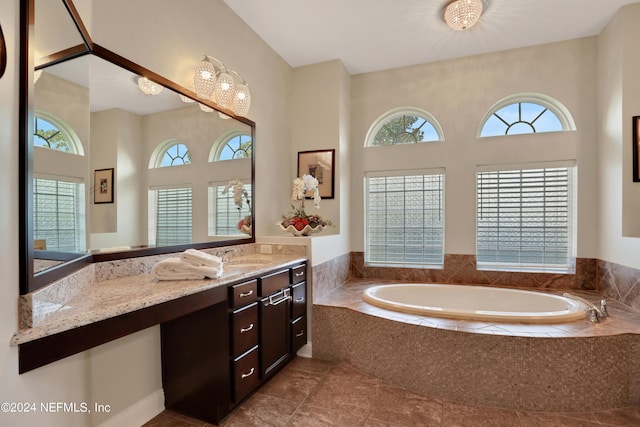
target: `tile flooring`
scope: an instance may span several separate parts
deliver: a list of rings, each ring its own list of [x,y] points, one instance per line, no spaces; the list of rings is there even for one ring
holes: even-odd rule
[[[516,411],[462,404],[412,392],[362,373],[349,365],[297,357],[252,396],[222,423],[220,427],[280,426],[313,427],[318,426],[409,427],[413,426],[468,427],[552,427],[640,426],[640,406],[606,411],[583,413],[545,413]],[[142,427],[203,427],[212,425],[167,410],[148,422]],[[586,392],[597,392],[597,388]]]

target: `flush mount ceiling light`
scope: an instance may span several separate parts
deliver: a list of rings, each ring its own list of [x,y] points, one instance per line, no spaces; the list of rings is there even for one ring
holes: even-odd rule
[[[246,116],[249,110],[251,103],[251,96],[248,84],[237,72],[228,68],[219,60],[206,54],[203,59],[195,68],[194,83],[194,90],[198,98],[203,99],[210,100],[215,103],[221,108],[232,111],[236,116]]]
[[[448,26],[454,30],[459,31],[465,30],[473,26],[479,19],[483,10],[482,0],[455,0],[446,6],[444,13],[444,19]]]
[[[137,81],[138,86],[140,90],[144,93],[148,95],[157,95],[163,90],[163,86],[160,85],[150,80],[145,77],[139,77]]]

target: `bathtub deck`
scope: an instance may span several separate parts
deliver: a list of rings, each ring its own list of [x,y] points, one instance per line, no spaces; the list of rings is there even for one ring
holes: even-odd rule
[[[592,337],[628,334],[640,334],[640,313],[631,308],[612,300],[607,300],[609,317],[604,319],[599,323],[591,323],[586,319],[567,323],[535,324],[458,320],[402,313],[374,306],[363,301],[362,294],[369,287],[384,284],[399,283],[395,281],[387,281],[372,279],[354,279],[347,282],[330,294],[314,300],[314,305],[319,305],[348,308],[358,312],[404,323],[454,331],[482,334],[510,336],[549,338]],[[587,299],[598,305],[603,296],[596,292],[571,290],[570,293]],[[562,295],[566,290],[543,289],[525,289],[527,290],[548,292]]]
[[[361,296],[366,287],[392,282],[359,279],[348,282],[328,295],[314,300],[312,328],[313,356],[325,360],[348,363],[366,373],[414,391],[449,400],[471,404],[528,411],[589,411],[621,408],[640,404],[640,320],[640,313],[613,301],[607,306],[610,316],[599,323],[591,323],[587,319],[561,324],[494,323],[447,319],[395,312],[363,303]],[[576,294],[593,301],[599,301],[600,297],[596,292],[576,292]]]

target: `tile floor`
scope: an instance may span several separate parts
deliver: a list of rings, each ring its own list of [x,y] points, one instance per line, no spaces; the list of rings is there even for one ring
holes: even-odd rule
[[[374,377],[362,373],[349,365],[297,357],[252,396],[222,423],[220,427],[281,426],[313,427],[318,426],[409,427],[413,426],[468,427],[548,427],[640,426],[640,406],[613,410],[587,413],[541,413],[499,409],[458,403],[416,393],[392,385]],[[177,427],[212,426],[207,423],[169,411],[165,411],[147,423],[142,427]]]

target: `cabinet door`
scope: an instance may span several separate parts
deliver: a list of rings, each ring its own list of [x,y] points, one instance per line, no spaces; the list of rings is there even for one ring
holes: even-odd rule
[[[290,302],[289,289],[285,288],[262,299],[260,305],[261,317],[260,343],[261,355],[261,372],[263,377],[267,376],[282,363],[288,359],[290,345],[289,336],[289,318]]]

